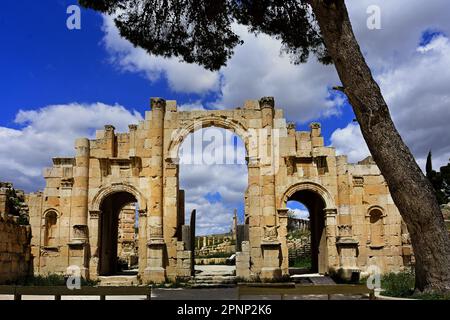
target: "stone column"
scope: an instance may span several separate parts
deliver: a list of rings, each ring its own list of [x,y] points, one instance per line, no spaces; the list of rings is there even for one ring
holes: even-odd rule
[[[338,274],[342,279],[349,280],[355,277],[355,273],[359,275],[360,270],[357,266],[357,258],[358,242],[353,236],[351,221],[351,215],[339,215],[339,223],[337,226],[338,233],[336,239],[336,245],[338,253],[339,259],[339,265]]]
[[[105,141],[105,154],[109,157],[115,157],[115,149],[116,151],[115,142],[115,127],[111,125],[105,125],[104,128],[105,133],[104,137]]]
[[[288,219],[288,209],[286,208],[280,208],[282,209],[278,209],[278,213],[279,225],[280,226],[278,234],[280,243],[281,243],[281,248],[282,262],[281,264],[282,274],[285,275],[289,274],[289,255],[287,243],[287,237],[288,229],[287,231]]]
[[[337,234],[336,233],[337,223],[336,219],[337,215],[337,210],[333,208],[324,208],[325,220],[325,228],[327,245],[328,267],[328,272],[331,269],[337,269],[339,266],[339,259],[336,244],[336,238]]]
[[[6,220],[8,215],[7,209],[8,193],[8,188],[4,187],[5,186],[0,186],[0,211],[1,217]]]
[[[273,131],[274,101],[273,97],[264,97],[259,100],[262,119],[262,126],[263,130],[260,134],[259,148],[258,149],[260,157],[261,190],[262,208],[264,234],[262,244],[261,242],[262,249],[263,263],[261,271],[261,277],[271,279],[281,277],[280,258],[281,250],[281,244],[278,237],[278,233],[279,225],[276,218],[277,214],[276,209],[276,173],[274,164],[275,159],[274,154]]]
[[[71,235],[69,245],[69,265],[78,265],[81,269],[81,275],[84,277],[88,277],[88,270],[86,265],[87,257],[86,247],[88,242],[87,236],[88,232],[87,228],[88,210],[89,169],[90,149],[90,141],[86,138],[76,139],[75,146],[76,151],[75,164],[73,175],[74,180],[73,182],[71,212]]]
[[[135,157],[136,155],[136,133],[138,126],[134,124],[130,124],[129,127],[129,157]]]
[[[99,221],[101,212],[97,210],[89,210],[89,242],[91,253],[90,261],[89,266],[89,275],[90,279],[97,279],[98,275],[98,267],[99,257],[91,255],[98,251],[99,229]]]
[[[249,157],[248,162],[248,176],[249,184],[247,194],[248,192],[248,203],[249,237],[249,254],[251,258],[252,264],[250,265],[252,273],[256,274],[260,272],[262,267],[262,255],[261,238],[262,238],[264,222],[262,218],[262,212],[261,208],[262,204],[261,193],[261,181],[260,168],[257,157]]]
[[[151,182],[150,180],[151,193],[149,201],[149,211],[147,221],[147,231],[148,237],[147,248],[147,266],[145,270],[144,277],[145,281],[161,282],[165,282],[165,271],[163,263],[164,247],[164,242],[162,225],[163,213],[163,139],[164,126],[165,100],[160,98],[151,98],[151,109],[152,109],[150,126],[148,134],[151,144]]]
[[[184,191],[179,192],[178,187],[178,164],[166,161],[165,164],[163,176],[164,177],[163,190],[163,230],[166,252],[165,256],[168,258],[165,263],[166,277],[173,279],[176,277],[177,257],[177,249],[176,244],[181,228],[177,229],[182,224],[177,220],[181,217],[184,222],[184,198],[182,204],[179,200],[180,193],[184,197]],[[177,203],[179,206],[177,209]]]

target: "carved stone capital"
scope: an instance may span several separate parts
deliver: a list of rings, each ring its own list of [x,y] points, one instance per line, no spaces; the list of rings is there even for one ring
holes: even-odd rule
[[[70,189],[72,188],[74,183],[74,179],[72,178],[62,178],[61,181],[61,188],[66,189]]]
[[[91,219],[99,219],[101,212],[100,210],[89,210],[89,215]]]
[[[279,226],[273,225],[275,226],[264,226],[264,235],[262,240],[265,242],[277,242],[278,240],[278,230]]]
[[[274,107],[274,97],[263,97],[259,100],[259,104],[261,109],[265,108],[269,108],[273,109]]]
[[[353,186],[356,187],[363,187],[364,185],[364,177],[362,176],[353,176]]]
[[[164,112],[165,112],[166,102],[167,101],[162,98],[156,97],[152,97],[154,98],[151,98],[151,108],[152,110],[156,110],[158,109],[163,111]]]
[[[347,224],[343,224],[345,225],[339,225],[337,226],[338,230],[339,237],[351,237],[352,235],[352,226]]]
[[[324,211],[325,216],[328,217],[335,217],[337,214],[337,209],[335,208],[325,208]]]
[[[277,208],[278,216],[281,218],[287,218],[288,216],[289,209],[287,208],[279,208],[278,210]]]
[[[147,210],[145,209],[139,209],[138,211],[139,217],[147,217]]]

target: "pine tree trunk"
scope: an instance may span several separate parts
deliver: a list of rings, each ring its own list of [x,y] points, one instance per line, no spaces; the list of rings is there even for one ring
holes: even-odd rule
[[[355,114],[365,140],[372,155],[387,183],[393,199],[409,231],[416,261],[415,269],[416,277],[416,289],[422,291],[433,291],[450,292],[450,238],[432,186],[419,167],[410,151],[399,134],[391,118],[388,107],[375,80],[362,54],[353,32],[344,0],[310,0],[310,4],[318,22],[326,46],[333,60],[343,86],[343,90],[347,96]]]

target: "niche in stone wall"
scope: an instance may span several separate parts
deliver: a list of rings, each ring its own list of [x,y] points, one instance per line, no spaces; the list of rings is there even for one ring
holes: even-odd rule
[[[58,215],[56,211],[52,210],[45,212],[44,221],[44,246],[47,247],[57,247],[57,229]]]
[[[384,224],[383,220],[384,216],[383,212],[381,208],[376,207],[369,210],[368,215],[370,226],[370,235],[369,244],[371,248],[382,248],[384,245]]]

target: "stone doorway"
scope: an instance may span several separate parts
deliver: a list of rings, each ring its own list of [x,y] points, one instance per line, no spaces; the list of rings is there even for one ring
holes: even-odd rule
[[[299,206],[294,206],[296,212],[303,211],[307,211],[309,216],[302,218],[293,218],[293,214],[294,210],[288,213],[288,249],[290,258],[289,261],[289,266],[292,273],[298,272],[303,273],[318,273],[323,274],[327,272],[327,247],[325,227],[325,215],[324,211],[326,204],[320,195],[313,191],[307,190],[299,190],[290,195],[287,201],[287,207],[293,207],[292,204],[302,204]]]
[[[107,276],[121,274],[133,274],[132,270],[138,263],[138,246],[137,231],[138,223],[136,213],[138,204],[135,196],[127,192],[117,192],[109,195],[103,200],[100,207],[101,215],[99,230],[99,259],[98,274],[101,276]]]

